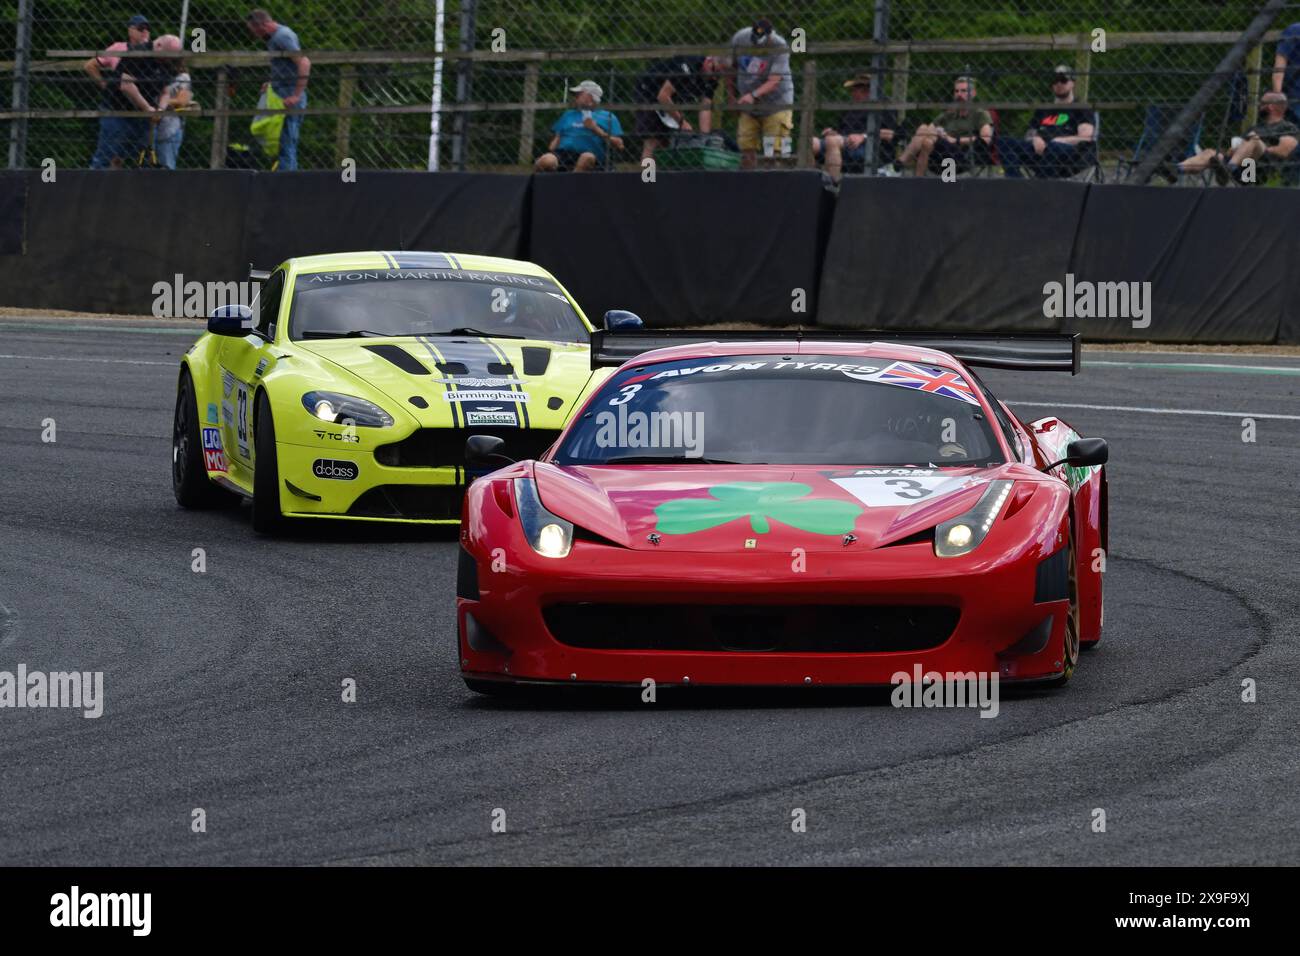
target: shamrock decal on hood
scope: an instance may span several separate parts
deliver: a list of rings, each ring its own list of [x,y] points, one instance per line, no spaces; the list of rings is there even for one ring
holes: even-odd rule
[[[734,482],[709,487],[710,498],[679,498],[666,501],[656,507],[656,530],[668,534],[686,534],[710,529],[747,516],[754,533],[763,534],[770,532],[769,518],[803,531],[819,534],[834,535],[850,532],[862,510],[859,505],[838,499],[806,498],[812,489],[806,484],[795,482]]]

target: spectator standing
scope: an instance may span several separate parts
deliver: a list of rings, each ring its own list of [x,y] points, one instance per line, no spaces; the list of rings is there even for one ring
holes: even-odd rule
[[[119,89],[116,74],[121,58],[108,54],[133,50],[145,50],[150,48],[150,27],[146,17],[136,13],[127,22],[127,41],[114,42],[100,56],[92,57],[83,64],[83,69],[95,82],[101,91],[100,109],[106,112],[122,112],[138,108]],[[126,157],[136,157],[148,134],[147,122],[137,118],[100,116],[97,143],[91,162],[91,168],[121,168]]]
[[[113,74],[113,78],[121,94],[133,108],[148,115],[146,119],[132,121],[142,123],[142,132],[134,155],[142,165],[157,165],[150,160],[146,160],[146,152],[157,152],[151,149],[161,109],[159,105],[171,76],[171,68],[166,58],[142,57],[121,58]],[[156,42],[149,47],[154,50],[158,49]]]
[[[297,151],[303,115],[300,111],[308,106],[307,88],[311,69],[310,59],[302,54],[298,36],[292,29],[275,21],[267,11],[259,8],[251,11],[247,17],[248,30],[256,37],[264,39],[268,50],[288,55],[275,57],[271,60],[269,85],[287,109],[280,135],[278,158],[276,168],[280,171],[295,171],[298,167]]]
[[[1293,122],[1300,123],[1300,21],[1289,25],[1283,31],[1276,46],[1272,87],[1272,92],[1284,94],[1289,102],[1287,117]]]
[[[758,149],[762,147],[765,157],[777,157],[786,154],[793,125],[794,88],[790,68],[790,50],[786,39],[774,31],[770,20],[764,17],[735,33],[731,40],[732,53],[727,80],[728,90],[734,103],[740,107],[737,138],[742,154],[742,168],[750,169],[756,166]],[[751,47],[764,48],[760,53],[740,52]]]
[[[636,83],[635,100],[638,104],[655,103],[659,108],[655,111],[641,110],[636,113],[635,131],[642,139],[642,158],[651,158],[656,148],[667,145],[672,134],[679,131],[693,131],[682,107],[690,105],[698,108],[697,122],[699,133],[712,132],[712,99],[721,75],[726,68],[726,59],[722,57],[676,56],[653,62]]]
[[[1022,178],[1024,168],[1043,178],[1064,178],[1074,175],[1096,163],[1096,116],[1094,112],[1074,105],[1075,80],[1073,70],[1065,65],[1058,65],[1050,78],[1055,106],[1034,112],[1026,139],[998,138],[998,149],[1007,178]]]
[[[623,149],[622,129],[618,119],[611,111],[597,108],[603,95],[603,89],[593,80],[584,80],[569,90],[575,94],[573,107],[562,114],[552,126],[553,136],[546,152],[535,161],[536,171],[565,171],[586,172],[604,164],[608,146],[616,150]]]
[[[179,149],[183,139],[184,123],[179,113],[192,105],[192,82],[182,59],[171,58],[159,61],[170,76],[158,102],[158,107],[161,112],[155,131],[155,150],[159,164],[168,169],[176,169]],[[180,38],[173,35],[163,35],[154,43],[157,51],[178,52],[183,48]]]
[[[1228,154],[1212,149],[1206,149],[1178,164],[1178,171],[1185,173],[1196,173],[1211,168],[1220,185],[1227,185],[1231,179],[1241,182],[1241,170],[1247,160],[1252,160],[1261,165],[1284,162],[1291,157],[1300,141],[1300,126],[1288,119],[1288,101],[1282,93],[1268,92],[1261,97],[1259,122],[1249,130],[1240,141],[1235,140],[1232,152]],[[1260,182],[1264,177],[1258,170],[1254,182]]]
[[[964,172],[977,160],[987,162],[994,133],[992,116],[988,111],[970,107],[977,94],[974,77],[962,76],[955,79],[953,89],[954,106],[940,114],[931,124],[921,124],[895,165],[902,167],[914,164],[915,176],[922,177],[928,171],[942,174],[944,160],[953,159],[955,171]]]
[[[838,127],[825,127],[820,137],[812,138],[812,150],[817,161],[823,163],[825,171],[834,182],[839,182],[844,171],[860,173],[865,171],[866,143],[870,111],[866,109],[842,112]],[[898,123],[894,111],[881,111],[879,132],[880,146],[877,159],[883,164],[893,163]],[[867,103],[870,99],[872,78],[870,73],[860,73],[843,83],[855,103]]]

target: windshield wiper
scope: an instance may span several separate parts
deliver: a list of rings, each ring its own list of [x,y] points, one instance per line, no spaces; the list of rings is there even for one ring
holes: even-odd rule
[[[466,335],[506,339],[526,339],[528,336],[494,332],[489,332],[470,327],[457,327],[449,330],[425,333],[432,336]]]
[[[680,455],[666,455],[662,456],[646,455],[637,455],[633,456],[621,456],[603,460],[593,464],[654,464],[677,463],[690,463],[718,465],[752,464],[728,460],[703,457],[692,457]]]
[[[345,331],[308,329],[301,332],[302,338],[337,338],[370,337],[396,337],[414,335],[418,333],[401,333],[383,332],[361,329]]]

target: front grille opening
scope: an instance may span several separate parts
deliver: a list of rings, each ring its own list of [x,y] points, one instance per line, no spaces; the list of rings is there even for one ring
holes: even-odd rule
[[[928,650],[942,645],[954,632],[961,614],[957,608],[946,606],[805,604],[793,605],[632,604],[584,603],[559,603],[543,609],[544,622],[556,640],[569,646],[588,649],[667,651],[712,651],[762,653],[873,653]]]
[[[403,441],[380,446],[375,451],[375,458],[382,465],[390,467],[452,467],[465,465],[465,444],[470,435],[492,435],[502,438],[505,443],[501,453],[515,460],[537,459],[558,439],[560,432],[555,429],[530,429],[505,426],[471,426],[459,428],[427,428],[418,430]]]
[[[425,520],[460,520],[465,487],[456,485],[436,486],[395,484],[378,486],[362,494],[349,509],[347,515],[355,517],[386,518],[401,518]]]

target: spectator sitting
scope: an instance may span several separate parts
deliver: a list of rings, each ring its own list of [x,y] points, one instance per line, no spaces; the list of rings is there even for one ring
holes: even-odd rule
[[[138,13],[128,20],[127,29],[128,41],[111,44],[102,55],[88,59],[83,65],[83,70],[94,80],[101,91],[100,109],[107,112],[122,112],[136,109],[135,105],[121,93],[115,75],[121,59],[107,53],[150,49],[150,28],[147,19]],[[91,169],[121,168],[126,157],[136,157],[148,134],[148,125],[144,120],[137,118],[102,116],[99,120],[98,140],[91,162]]]
[[[737,139],[742,153],[741,168],[751,169],[756,166],[758,149],[762,146],[766,158],[786,155],[793,126],[794,87],[790,71],[790,48],[785,38],[774,32],[770,19],[760,18],[752,26],[741,29],[731,39],[732,54],[730,64],[733,68],[727,75],[728,92],[736,104],[743,108],[738,120]],[[740,53],[741,48],[762,47],[770,49],[770,53],[758,54]]]
[[[1289,25],[1283,30],[1276,47],[1272,85],[1272,92],[1285,94],[1289,102],[1287,117],[1292,121],[1300,124],[1300,47],[1300,21]]]
[[[286,110],[279,140],[279,151],[275,168],[280,171],[295,171],[298,167],[297,149],[303,117],[302,109],[308,106],[307,88],[311,70],[311,60],[301,53],[301,46],[297,34],[287,26],[276,22],[265,9],[254,9],[248,15],[246,21],[248,29],[255,37],[265,40],[268,51],[288,54],[271,59],[269,87],[281,99]]]
[[[1095,133],[1097,116],[1092,111],[1073,105],[1075,84],[1073,71],[1067,65],[1059,65],[1054,70],[1051,81],[1054,100],[1057,105],[1052,108],[1037,110],[1033,115],[1026,138],[998,137],[998,148],[1006,176],[1010,178],[1022,178],[1022,167],[1042,178],[1065,178],[1076,174],[1096,163]]]
[[[562,114],[552,126],[553,136],[546,152],[535,161],[535,171],[565,171],[586,172],[605,162],[607,142],[616,151],[623,148],[622,129],[617,117],[608,110],[595,109],[604,94],[602,88],[593,80],[584,80],[569,90],[575,94],[573,107]]]
[[[1184,173],[1195,173],[1212,168],[1219,185],[1227,185],[1231,178],[1241,182],[1241,168],[1248,159],[1262,165],[1272,161],[1283,162],[1292,155],[1300,141],[1300,127],[1286,117],[1288,101],[1282,93],[1268,92],[1261,97],[1259,122],[1251,127],[1229,155],[1213,149],[1206,149],[1178,164],[1177,170]],[[1166,179],[1173,172],[1166,166]],[[1262,177],[1256,176],[1254,181],[1258,182]]]
[[[190,75],[186,72],[183,60],[178,58],[159,60],[169,78],[158,102],[158,108],[162,113],[155,130],[155,150],[159,164],[167,169],[175,169],[180,146],[183,139],[184,123],[179,113],[192,105],[192,87]],[[163,35],[155,43],[155,50],[178,53],[183,47],[180,38],[174,35]]]
[[[839,182],[846,166],[850,173],[865,172],[866,140],[870,111],[866,110],[843,111],[837,128],[827,127],[820,137],[812,138],[812,151],[817,160],[823,163],[826,172],[834,182]],[[879,133],[880,145],[877,158],[881,164],[893,163],[895,140],[898,124],[894,111],[882,111],[880,115]],[[869,102],[871,89],[871,74],[861,73],[843,83],[855,103]]]
[[[661,107],[657,111],[641,110],[636,113],[635,130],[642,139],[642,158],[650,158],[658,147],[666,146],[673,132],[693,130],[680,106],[689,104],[698,106],[698,131],[705,134],[712,131],[712,98],[726,63],[724,57],[677,56],[652,63],[635,85],[635,99],[637,103],[657,103]]]
[[[993,137],[993,119],[986,110],[957,105],[941,113],[932,124],[921,124],[895,165],[902,168],[914,164],[915,176],[924,176],[927,170],[937,173],[942,172],[944,160],[953,159],[955,171],[967,171],[976,159],[986,162]],[[955,104],[972,103],[976,96],[976,85],[973,77],[961,76],[954,81],[953,98]]]

